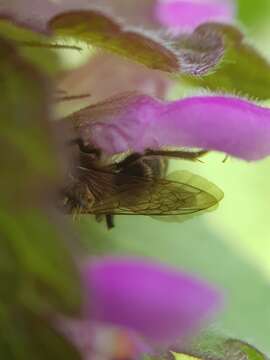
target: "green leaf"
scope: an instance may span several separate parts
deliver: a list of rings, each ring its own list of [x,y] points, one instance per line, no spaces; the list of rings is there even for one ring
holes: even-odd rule
[[[60,312],[71,314],[78,313],[81,301],[79,276],[66,242],[70,237],[65,223],[54,210],[55,196],[60,179],[57,160],[59,156],[52,140],[49,104],[51,87],[45,77],[22,57],[12,44],[0,38],[0,160],[0,166],[3,170],[0,179],[0,186],[2,190],[0,194],[0,277],[1,281],[0,298],[0,358],[17,360],[56,359],[61,358],[71,360],[79,359],[77,351],[49,325],[52,319],[47,315]]]
[[[254,26],[256,26],[262,24],[262,22],[267,21],[269,18],[270,4],[268,0],[257,0],[256,2],[253,0],[236,0],[238,12],[237,16],[240,21],[244,24],[249,27],[254,31]]]
[[[209,360],[207,359],[216,360],[267,360],[266,356],[254,347],[242,341],[235,339],[225,339],[221,337],[215,336],[208,334],[208,335],[200,338],[196,344],[192,346],[183,353],[181,352],[170,352],[175,360]],[[168,358],[168,356],[158,356],[157,359],[163,360]],[[152,360],[150,356],[149,360]],[[146,357],[144,360],[148,360]]]
[[[172,72],[179,70],[179,62],[176,54],[165,42],[161,43],[146,33],[130,30],[126,28],[109,17],[97,11],[77,11],[62,13],[53,18],[49,23],[48,27],[58,36],[66,37],[84,41],[89,44],[115,53],[141,63],[151,68]]]
[[[218,63],[223,54],[223,42],[221,36],[216,32],[212,32],[205,26],[191,34],[182,37],[181,41],[174,42],[163,37],[159,34],[154,36],[150,33],[135,29],[130,29],[101,13],[93,10],[94,11],[77,11],[62,13],[51,19],[48,25],[49,29],[58,36],[83,41],[98,48],[104,49],[145,65],[150,68],[164,71],[172,73],[177,73],[181,72],[196,75],[201,75],[207,72]]]
[[[80,356],[75,348],[72,347],[64,337],[57,332],[49,323],[49,321],[44,319],[25,308],[18,307],[14,309],[6,309],[5,312],[0,311],[0,359],[17,360],[57,360],[61,359],[70,360],[79,360]]]
[[[143,31],[139,28],[130,28],[119,22],[119,20],[112,16],[93,9],[88,10],[60,12],[60,7],[51,12],[58,15],[53,17],[47,16],[44,20],[44,34],[33,32],[34,28],[32,21],[24,15],[17,19],[14,14],[10,14],[10,23],[6,20],[0,20],[0,34],[15,41],[24,56],[42,66],[50,61],[42,61],[42,55],[47,56],[52,47],[60,48],[66,46],[52,43],[55,41],[62,42],[67,40],[84,42],[88,45],[106,50],[145,65],[152,69],[156,69],[172,73],[184,73],[196,75],[204,75],[219,62],[223,54],[224,50],[222,37],[206,25],[188,35],[184,35],[176,41],[172,41],[166,34]],[[78,49],[78,47],[69,45],[69,48]]]
[[[0,88],[1,92],[0,105],[0,166],[3,171],[0,178],[0,235],[4,240],[0,245],[0,254],[7,254],[4,265],[0,266],[1,273],[0,277],[8,276],[5,287],[12,296],[12,303],[31,304],[32,307],[46,311],[53,308],[60,311],[71,312],[78,311],[80,304],[80,284],[76,268],[66,242],[69,238],[67,226],[52,208],[56,201],[55,196],[60,178],[57,168],[59,166],[56,160],[59,156],[53,143],[52,138],[49,112],[50,86],[46,79],[33,67],[22,59],[11,44],[0,38]],[[6,296],[2,294],[0,301],[5,302]]]
[[[10,40],[16,45],[21,56],[27,60],[40,68],[40,69],[48,74],[54,74],[60,69],[60,65],[57,54],[54,49],[50,45],[53,41],[53,39],[50,39],[46,36],[35,32],[22,26],[17,25],[9,19],[0,19],[0,36],[8,40]]]
[[[225,339],[221,337],[208,334],[200,338],[192,345],[183,352],[178,352],[170,351],[171,354],[175,360],[243,360],[268,360],[266,356],[254,347],[240,340],[234,339]],[[164,354],[158,355],[154,357],[150,356],[145,356],[142,360],[161,360],[171,358],[168,353]]]
[[[194,354],[194,353],[201,359],[209,359],[209,356],[211,359],[224,360],[267,360],[266,356],[256,348],[245,342],[237,339],[228,339],[211,334],[206,334],[197,340],[193,346],[186,352]],[[181,358],[176,360],[182,360]],[[194,360],[197,358],[191,358]]]
[[[26,209],[18,214],[16,218],[11,214],[5,213],[0,211],[0,229],[2,235],[6,238],[14,256],[12,261],[17,272],[13,271],[11,274],[19,276],[10,285],[13,289],[13,296],[14,300],[30,306],[40,311],[47,311],[52,308],[59,311],[72,313],[77,309],[80,302],[80,281],[75,271],[74,266],[67,248],[65,244],[65,238],[61,235],[59,227],[56,220],[49,214],[44,211]]]
[[[254,98],[262,99],[266,99],[270,98],[270,65],[265,58],[258,53],[253,47],[246,43],[242,33],[235,27],[229,25],[217,24],[213,23],[207,25],[213,29],[211,30],[224,36],[225,46],[225,55],[214,72],[210,73],[204,77],[198,78],[185,76],[182,78],[192,85],[207,88],[213,91],[220,91],[242,95],[247,95]]]
[[[231,339],[225,341],[224,345],[225,353],[224,360],[267,360],[267,357],[262,353],[254,347],[246,343],[239,340]]]

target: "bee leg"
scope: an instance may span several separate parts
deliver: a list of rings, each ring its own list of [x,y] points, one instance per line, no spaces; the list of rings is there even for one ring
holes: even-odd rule
[[[229,155],[227,153],[222,161],[222,163],[224,163],[229,159]]]
[[[79,148],[81,152],[95,155],[98,159],[101,155],[101,151],[100,150],[90,146],[85,145],[82,140],[82,139],[78,137],[78,138],[73,139],[68,142],[68,145],[78,145]]]
[[[115,227],[114,222],[114,215],[105,215],[105,216],[101,214],[97,214],[96,216],[95,214],[95,218],[97,222],[100,222],[105,219],[103,218],[105,217],[107,229],[109,230]]]
[[[162,156],[170,158],[176,158],[193,161],[201,161],[197,159],[208,153],[210,151],[205,150],[195,151],[191,151],[169,150],[155,150],[147,149],[144,156]]]
[[[124,169],[128,167],[142,158],[142,155],[138,153],[133,153],[129,155],[123,160],[117,164],[117,170],[119,170]]]
[[[114,220],[114,215],[109,214],[109,215],[104,216],[106,217],[106,222],[108,230],[109,230],[115,227]]]

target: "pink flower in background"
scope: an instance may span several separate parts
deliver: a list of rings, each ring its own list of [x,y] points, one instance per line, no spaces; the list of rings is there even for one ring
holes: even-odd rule
[[[232,22],[235,10],[231,0],[159,0],[155,7],[154,14],[159,23],[165,27],[171,29],[174,34],[185,31],[191,31],[201,24],[207,22]]]
[[[147,259],[112,257],[106,257],[86,263],[83,269],[83,282],[86,290],[84,320],[60,320],[60,327],[75,343],[81,349],[87,349],[85,360],[92,350],[97,347],[98,336],[109,336],[115,347],[115,337],[121,335],[127,347],[132,353],[145,352],[152,348],[162,348],[183,340],[188,336],[193,334],[217,309],[220,304],[220,295],[209,285],[189,275],[167,266],[155,263]],[[102,341],[104,348],[106,347],[106,342]],[[113,328],[118,329],[113,334]]]

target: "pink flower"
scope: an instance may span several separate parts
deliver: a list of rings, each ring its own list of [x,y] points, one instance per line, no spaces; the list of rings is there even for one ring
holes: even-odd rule
[[[255,104],[246,100],[228,96],[200,96],[187,98],[174,101],[161,101],[146,95],[130,93],[120,95],[97,104],[83,109],[71,115],[70,120],[74,122],[81,137],[86,145],[90,143],[110,154],[122,152],[129,150],[137,152],[142,152],[148,148],[155,149],[171,146],[176,147],[197,147],[205,149],[221,151],[239,158],[250,161],[264,158],[270,154],[270,109]]]
[[[234,16],[234,7],[231,0],[158,0],[155,9],[155,16],[160,23],[161,24],[166,27],[172,29],[173,33],[176,34],[180,31],[191,31],[201,24],[207,22],[215,21],[218,22],[231,22]]]
[[[113,338],[113,329],[119,329],[114,334],[126,334],[124,343],[129,344],[132,351],[136,353],[147,351],[153,347],[161,348],[183,340],[199,328],[207,318],[216,311],[220,301],[220,296],[211,286],[189,275],[163,265],[137,258],[105,257],[105,258],[87,262],[83,268],[83,282],[86,290],[84,318],[81,320],[61,319],[60,327],[84,353],[86,360],[90,352],[95,350],[97,346],[97,335],[102,334]],[[107,342],[102,342],[105,349]]]

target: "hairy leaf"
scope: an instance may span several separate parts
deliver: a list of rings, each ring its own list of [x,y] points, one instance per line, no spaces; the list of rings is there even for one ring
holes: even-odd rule
[[[218,63],[223,54],[223,43],[219,34],[215,33],[212,35],[204,28],[186,37],[184,43],[165,40],[160,36],[154,36],[150,33],[127,28],[101,13],[96,11],[79,11],[60,14],[51,20],[48,27],[58,35],[73,38],[87,42],[91,45],[111,51],[135,61],[139,62],[151,68],[174,73],[179,72],[194,74],[203,74]]]
[[[82,40],[90,44],[116,53],[142,63],[149,67],[171,72],[176,72],[181,68],[175,52],[168,46],[157,41],[149,35],[141,33],[137,31],[131,30],[117,23],[109,17],[97,11],[78,11],[60,14],[52,19],[49,24],[49,28],[58,35]]]
[[[184,79],[193,85],[205,87],[215,91],[222,91],[250,96],[254,98],[263,99],[268,99],[270,96],[270,65],[266,59],[253,47],[247,43],[245,41],[243,34],[235,27],[228,25],[213,23],[207,25],[208,30],[213,34],[216,32],[224,37],[225,45],[225,53],[222,61],[216,69],[216,71],[202,78],[197,78],[185,76]]]
[[[211,334],[207,334],[209,335],[204,336],[192,347],[186,352],[188,353],[195,354],[196,358],[202,359],[231,360],[267,360],[267,357],[257,349],[251,345],[243,341],[237,339],[225,338]],[[180,355],[180,358],[176,357],[176,360],[182,360],[181,355],[183,354],[177,354],[177,356]]]
[[[183,66],[182,72],[187,74],[196,75],[203,75],[208,73],[212,69],[214,69],[217,64],[223,56],[224,52],[224,46],[222,36],[216,32],[212,30],[212,26],[208,24],[204,24],[196,28],[193,33],[186,35],[182,35],[174,40],[175,47],[180,50]]]
[[[224,346],[225,351],[224,360],[267,360],[267,357],[257,349],[249,344],[235,339],[230,339],[225,341]]]
[[[223,42],[221,36],[216,32],[212,34],[205,28],[197,31],[193,34],[186,36],[184,41],[175,41],[162,32],[143,31],[139,28],[126,26],[125,23],[106,11],[97,10],[94,5],[82,6],[82,10],[74,10],[70,4],[64,6],[54,4],[50,4],[43,18],[40,14],[35,21],[28,15],[6,10],[5,17],[10,19],[13,23],[23,25],[26,29],[39,30],[43,33],[43,39],[41,34],[35,34],[34,46],[44,47],[44,42],[49,47],[53,38],[48,38],[44,40],[44,36],[55,35],[62,41],[63,39],[70,39],[82,41],[88,44],[117,54],[143,64],[152,69],[156,69],[172,73],[177,73],[181,72],[194,75],[202,75],[206,73],[219,62],[223,54]],[[29,46],[29,31],[24,30],[19,41],[20,45],[25,47],[25,40],[28,40],[28,48]],[[12,35],[14,38],[14,29],[12,29]],[[35,13],[37,9],[35,9],[31,12]],[[41,23],[43,31],[40,30]]]

